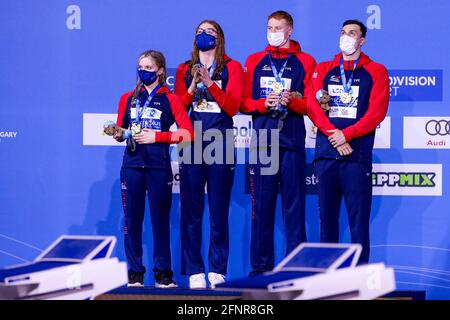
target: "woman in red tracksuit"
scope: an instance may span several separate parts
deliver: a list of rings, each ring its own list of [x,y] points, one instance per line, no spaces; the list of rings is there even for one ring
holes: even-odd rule
[[[121,172],[121,184],[124,215],[125,251],[129,268],[129,287],[142,287],[144,283],[144,276],[146,269],[142,262],[142,230],[145,207],[145,199],[147,195],[151,216],[154,245],[153,251],[155,286],[159,288],[168,288],[177,286],[173,279],[171,264],[169,215],[172,201],[172,174],[169,150],[169,144],[192,140],[193,134],[193,129],[184,106],[178,97],[166,87],[166,67],[164,55],[157,51],[150,50],[142,53],[138,60],[138,71],[139,79],[133,91],[126,93],[121,97],[119,105],[117,125],[128,130],[123,134],[117,134],[113,137],[119,141],[127,140],[127,146],[125,150]],[[168,131],[174,122],[178,125],[178,131],[174,132]]]
[[[201,157],[200,161],[180,164],[181,218],[182,264],[182,274],[189,275],[189,288],[205,288],[206,284],[204,263],[201,255],[202,229],[202,221],[206,183],[207,187],[211,229],[210,237],[208,277],[211,287],[224,281],[227,270],[229,250],[228,218],[229,206],[235,166],[233,122],[232,117],[237,114],[242,99],[244,75],[240,64],[226,55],[223,30],[217,22],[205,19],[197,26],[192,56],[190,60],[180,65],[176,73],[175,92],[190,112],[190,117],[193,122],[197,138],[191,149],[191,160],[195,160],[195,148],[207,154],[211,145],[202,138],[207,132],[220,132],[222,139],[220,146],[223,156],[218,156],[219,152],[215,152],[216,161],[212,163]],[[226,161],[226,140],[233,154],[228,154],[230,161]]]

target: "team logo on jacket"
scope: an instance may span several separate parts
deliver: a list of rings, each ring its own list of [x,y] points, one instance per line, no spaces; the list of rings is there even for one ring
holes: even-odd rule
[[[161,131],[161,121],[162,111],[158,109],[149,107],[148,106],[142,115],[141,122],[141,127],[144,128],[151,129],[157,131]],[[132,108],[131,111],[131,117],[132,119],[136,117],[136,108]]]
[[[332,75],[329,80],[331,82],[335,82],[339,83],[341,82],[340,77],[341,76]]]
[[[330,108],[329,115],[330,118],[339,118],[356,119],[357,115],[357,109],[359,94],[359,86],[352,86],[351,91],[351,95],[348,100],[343,101],[342,97],[344,93],[344,89],[342,85],[334,85],[328,84],[328,92],[331,98],[329,104]]]

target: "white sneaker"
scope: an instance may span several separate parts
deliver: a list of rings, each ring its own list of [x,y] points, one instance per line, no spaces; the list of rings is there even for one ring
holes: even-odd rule
[[[144,284],[139,282],[134,282],[136,283],[128,283],[127,286],[129,288],[143,288],[144,286]]]
[[[156,282],[155,284],[155,288],[165,289],[168,288],[176,288],[179,286],[172,280],[171,282],[167,283],[160,283]]]
[[[215,288],[215,286],[221,283],[225,282],[225,275],[217,273],[211,272],[209,272],[208,275],[208,279],[210,283],[210,287],[213,288]]]
[[[197,274],[191,275],[189,278],[189,285],[190,289],[199,289],[206,288],[206,284],[205,273],[199,273]]]

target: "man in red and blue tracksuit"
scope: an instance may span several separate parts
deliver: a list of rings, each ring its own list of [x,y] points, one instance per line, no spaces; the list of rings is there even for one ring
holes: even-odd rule
[[[307,110],[308,85],[316,64],[311,56],[301,51],[299,43],[290,39],[293,28],[293,19],[287,12],[277,11],[268,16],[268,31],[267,36],[269,44],[264,51],[253,54],[246,60],[244,96],[240,111],[252,115],[254,131],[252,138],[252,150],[258,152],[264,149],[270,153],[274,150],[275,143],[279,143],[279,170],[274,174],[264,174],[262,169],[266,166],[260,158],[250,166],[250,187],[252,195],[251,265],[252,269],[250,276],[274,269],[274,235],[275,213],[278,190],[281,190],[282,211],[286,240],[286,253],[290,252],[299,244],[306,241],[305,220],[306,168],[305,143],[305,128],[303,116]],[[262,135],[269,130],[268,137],[271,130],[279,130],[279,141],[265,140]],[[282,94],[277,87],[278,83],[282,84]]]
[[[389,99],[389,82],[387,70],[384,66],[371,60],[368,56],[361,52],[361,46],[365,44],[366,26],[357,20],[347,20],[342,26],[340,44],[341,53],[337,54],[333,60],[321,63],[317,67],[312,78],[308,111],[308,115],[318,128],[315,153],[315,171],[318,178],[318,187],[322,242],[339,242],[339,218],[342,196],[347,209],[352,243],[360,243],[363,248],[359,263],[367,263],[369,259],[369,223],[372,195],[372,154],[376,128],[386,116]],[[325,90],[329,96],[329,102],[323,109],[329,109],[324,112],[318,103]]]

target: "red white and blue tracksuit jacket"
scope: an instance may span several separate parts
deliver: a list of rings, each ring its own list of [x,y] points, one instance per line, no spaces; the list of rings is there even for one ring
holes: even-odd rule
[[[132,152],[126,147],[122,167],[159,168],[165,169],[170,166],[170,161],[169,148],[170,144],[181,142],[183,136],[179,134],[181,129],[187,130],[191,141],[193,138],[193,128],[183,104],[179,98],[166,87],[161,87],[156,93],[147,109],[144,113],[140,120],[141,124],[141,128],[146,128],[156,130],[155,135],[156,143],[148,144],[137,144],[135,152]],[[133,95],[133,91],[125,93],[121,96],[118,110],[117,125],[122,127],[128,129],[131,123],[131,112],[136,112],[132,106],[131,100]],[[144,87],[138,95],[143,107],[148,97],[148,93]],[[169,129],[175,122],[178,127],[178,131],[171,132]]]
[[[387,111],[389,99],[389,80],[387,70],[383,65],[374,62],[365,54],[361,53],[354,75],[351,91],[352,101],[347,104],[343,104],[339,97],[343,91],[340,67],[341,54],[336,55],[332,61],[320,63],[317,67],[312,79],[308,109],[308,115],[318,128],[315,153],[315,172],[318,179],[318,189],[321,226],[321,242],[339,242],[339,217],[342,195],[345,200],[352,242],[361,244],[363,248],[360,258],[360,263],[365,263],[369,261],[370,242],[369,231],[372,194],[372,154],[376,128],[385,117]],[[336,128],[342,130],[347,142],[351,145],[353,151],[351,155],[341,156],[328,140],[328,136],[333,134],[327,131]],[[327,90],[331,97],[329,104],[330,110],[325,113],[320,107],[315,97],[316,92],[321,89]],[[354,68],[354,61],[344,61],[345,76],[348,80]]]
[[[282,77],[285,81],[285,89],[289,89],[292,92],[299,92],[303,98],[293,97],[291,103],[287,106],[289,113],[284,122],[284,126],[280,133],[280,147],[304,152],[305,140],[305,127],[303,117],[307,110],[307,99],[309,95],[309,82],[313,73],[316,63],[313,57],[302,51],[298,42],[290,40],[290,48],[279,48],[268,45],[264,51],[253,54],[248,57],[245,66],[245,84],[243,100],[241,104],[240,112],[253,115],[253,128],[257,131],[260,129],[277,129],[278,123],[278,118],[274,118],[270,116],[270,111],[265,108],[265,99],[269,95],[271,85],[274,80],[274,77],[269,57],[271,55],[277,70],[279,70],[290,54],[290,60],[287,64]]]
[[[371,163],[376,128],[386,116],[389,100],[389,80],[386,68],[382,65],[373,61],[362,52],[356,69],[352,85],[354,101],[349,107],[341,106],[339,102],[339,96],[343,89],[341,80],[340,67],[340,61],[342,54],[337,54],[333,60],[321,63],[317,67],[312,78],[308,111],[308,115],[319,130],[317,134],[315,159],[343,159]],[[342,130],[347,142],[351,145],[353,152],[350,156],[341,157],[335,148],[333,148],[327,138],[332,134],[327,130],[338,129]],[[321,89],[328,91],[331,97],[329,105],[334,111],[324,113],[315,97],[316,92]],[[354,61],[344,61],[344,68],[348,79],[354,67]]]

